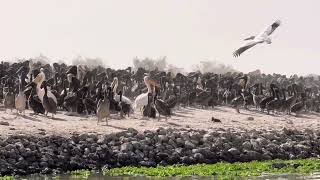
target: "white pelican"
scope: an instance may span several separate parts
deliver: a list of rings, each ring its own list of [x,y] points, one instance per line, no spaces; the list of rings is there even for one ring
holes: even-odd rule
[[[18,112],[18,113],[22,113],[23,111],[23,115],[25,113],[26,103],[27,99],[25,94],[24,93],[22,86],[22,79],[20,75],[19,78],[19,93],[15,98],[15,106]]]
[[[244,39],[245,40],[250,40],[247,42],[238,49],[233,53],[233,56],[236,57],[240,56],[243,52],[252,47],[256,45],[257,44],[264,43],[271,44],[271,38],[269,37],[275,30],[276,29],[280,26],[281,22],[282,21],[278,20],[273,23],[273,24],[269,26],[262,32],[257,36],[252,36],[248,38]]]
[[[111,85],[112,91],[113,89],[114,97],[115,101],[120,102],[120,95],[117,94],[118,80],[118,79],[116,76],[113,80],[112,84]],[[125,104],[129,104],[131,105],[132,103],[130,99],[128,97],[122,96],[122,102],[127,103]],[[122,93],[124,93],[123,91]]]
[[[43,101],[43,99],[45,92],[43,88],[41,88],[42,83],[45,79],[45,75],[43,71],[44,71],[42,67],[40,70],[40,72],[33,81],[37,86],[36,87],[36,92],[38,96],[41,101],[42,103]],[[57,100],[54,94],[48,89],[47,95],[55,101],[56,104],[57,102]]]
[[[148,103],[148,93],[152,93],[152,95],[155,91],[155,86],[160,87],[160,85],[158,84],[148,76],[145,76],[144,78],[144,82],[148,89],[148,92],[140,94],[140,95],[136,97],[133,107],[133,109],[135,109],[142,108],[142,107],[147,105]]]

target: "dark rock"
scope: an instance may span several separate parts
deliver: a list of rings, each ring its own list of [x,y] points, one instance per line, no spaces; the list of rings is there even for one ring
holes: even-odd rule
[[[190,149],[194,149],[196,146],[190,141],[186,141],[184,145],[186,147],[184,148]]]
[[[158,153],[157,155],[161,160],[166,159],[170,156],[166,153]]]
[[[253,121],[255,119],[252,117],[248,117],[247,120],[249,121]]]
[[[159,142],[163,143],[167,143],[169,139],[168,138],[166,135],[158,135]]]
[[[0,121],[0,125],[7,126],[11,125],[9,123],[9,122],[4,121]]]
[[[181,162],[185,164],[191,164],[193,160],[189,157],[188,156],[185,156],[181,157]]]
[[[297,168],[301,165],[300,164],[296,164],[296,163],[291,166],[296,169]]]
[[[240,151],[236,148],[232,148],[227,151],[230,152],[233,156],[237,156],[240,155]]]
[[[149,167],[155,167],[156,165],[157,164],[153,161],[141,161],[138,163],[142,166]]]
[[[203,163],[205,160],[204,156],[200,153],[195,153],[193,156],[194,160],[199,163]]]
[[[123,152],[128,152],[133,150],[133,145],[130,143],[124,143],[123,145],[122,143],[120,150]]]
[[[221,123],[221,120],[214,117],[212,117],[211,120],[212,122]]]
[[[41,171],[41,174],[51,174],[52,173],[52,169],[46,167],[46,168]]]

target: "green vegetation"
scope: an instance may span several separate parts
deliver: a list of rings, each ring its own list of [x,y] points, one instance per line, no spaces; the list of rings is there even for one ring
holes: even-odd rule
[[[90,170],[78,170],[70,172],[71,177],[77,179],[88,179],[88,177],[89,177],[91,173]]]
[[[181,176],[215,176],[219,179],[232,179],[235,177],[260,176],[264,174],[279,174],[288,173],[309,174],[313,172],[320,171],[320,159],[313,159],[293,160],[284,160],[260,161],[255,161],[244,163],[227,163],[223,162],[214,164],[202,164],[186,166],[177,165],[169,166],[161,166],[146,168],[148,167],[124,167],[120,168],[108,169],[103,170],[104,175],[114,176],[125,175],[135,175],[154,176],[158,177]],[[281,167],[274,167],[278,165]]]
[[[14,180],[14,177],[12,176],[5,176],[1,177],[0,175],[0,180]]]
[[[218,179],[234,179],[238,177],[258,176],[265,175],[290,174],[309,174],[320,171],[320,159],[311,158],[313,159],[293,160],[283,160],[261,161],[255,161],[244,163],[227,163],[223,162],[214,164],[202,164],[186,166],[179,165],[167,166],[159,166],[151,168],[143,167],[126,167],[110,169],[103,169],[103,176],[125,176],[122,178],[126,178],[127,176],[136,175],[158,177],[183,176],[214,176]],[[55,175],[50,177],[55,180],[63,179],[66,177],[73,179],[87,179],[92,173],[88,170],[77,170],[61,175]],[[13,176],[2,176],[0,180],[12,180],[17,179]]]

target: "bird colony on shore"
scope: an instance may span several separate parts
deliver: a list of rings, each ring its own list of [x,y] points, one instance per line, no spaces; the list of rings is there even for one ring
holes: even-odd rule
[[[255,72],[245,74],[236,72],[223,74],[192,72],[185,74],[168,72],[155,70],[149,71],[139,67],[135,72],[131,68],[116,70],[99,66],[91,69],[84,65],[68,66],[63,63],[43,64],[29,60],[17,63],[0,62],[0,74],[1,78],[0,85],[0,97],[3,102],[6,111],[16,109],[18,113],[24,113],[25,109],[32,109],[35,115],[41,114],[54,116],[58,111],[65,111],[69,114],[75,115],[96,115],[99,122],[108,118],[112,114],[118,114],[122,119],[135,111],[146,117],[159,119],[164,116],[165,120],[172,115],[172,109],[190,106],[196,106],[200,108],[209,108],[220,105],[231,106],[239,113],[241,108],[256,110],[267,113],[290,114],[298,115],[305,111],[320,112],[320,77],[302,77],[294,76],[288,77],[278,74],[268,75]]]

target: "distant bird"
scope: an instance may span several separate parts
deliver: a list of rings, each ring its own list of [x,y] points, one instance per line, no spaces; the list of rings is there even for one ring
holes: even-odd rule
[[[47,116],[48,113],[52,113],[52,119],[54,116],[55,113],[56,115],[57,107],[57,102],[55,101],[56,99],[51,98],[53,97],[48,96],[47,82],[45,81],[43,81],[42,84],[44,90],[44,94],[42,104],[45,110],[45,115]]]
[[[159,116],[158,120],[160,120],[160,115],[161,115],[165,116],[166,120],[167,120],[168,115],[170,118],[171,114],[171,109],[170,109],[168,104],[161,99],[158,99],[157,97],[159,93],[160,90],[157,88],[155,89],[154,102],[155,108],[158,113]]]
[[[211,120],[213,122],[219,122],[220,124],[221,120],[214,117],[212,117]]]
[[[112,91],[110,87],[106,89],[104,89],[104,97],[103,99],[99,99],[97,106],[97,115],[98,119],[97,124],[99,124],[99,123],[102,119],[106,119],[106,125],[108,125],[108,117],[110,114],[110,99],[112,94],[111,90]],[[108,97],[107,95],[108,93]]]
[[[15,96],[12,88],[10,87],[8,87],[8,93],[7,91],[4,95],[4,108],[6,109],[10,109],[12,113],[12,109],[14,109],[15,107]]]
[[[147,105],[148,103],[148,93],[154,93],[156,87],[160,87],[161,86],[157,83],[152,79],[151,79],[149,75],[146,75],[144,78],[144,82],[149,92],[143,93],[137,96],[135,100],[133,105],[133,109],[137,109],[142,108],[142,107]]]
[[[22,113],[24,114],[26,107],[26,103],[27,99],[25,94],[23,90],[22,84],[23,78],[22,80],[22,76],[19,76],[19,93],[15,98],[15,106],[18,112],[18,113]]]
[[[45,92],[43,88],[41,88],[41,86],[43,82],[44,80],[45,82],[46,77],[44,71],[44,70],[45,69],[41,68],[39,73],[38,73],[36,77],[33,81],[33,82],[37,84],[36,88],[36,92],[38,96],[41,101],[42,103],[43,101],[43,99]],[[47,93],[48,97],[52,98],[55,103],[57,103],[57,99],[55,95],[50,91],[52,90],[47,90]]]
[[[265,43],[271,44],[271,38],[269,37],[275,30],[276,29],[280,26],[281,22],[280,20],[276,20],[273,24],[269,26],[262,32],[257,36],[252,36],[248,38],[244,39],[244,40],[248,41],[233,53],[233,56],[236,57],[240,56],[243,52],[256,45],[256,44]]]
[[[31,82],[28,86],[32,87],[31,88],[31,91],[29,96],[28,99],[28,107],[29,107],[33,110],[35,115],[36,115],[40,114],[38,113],[45,114],[45,110],[43,106],[41,101],[36,94],[36,87],[37,85],[35,83]]]

